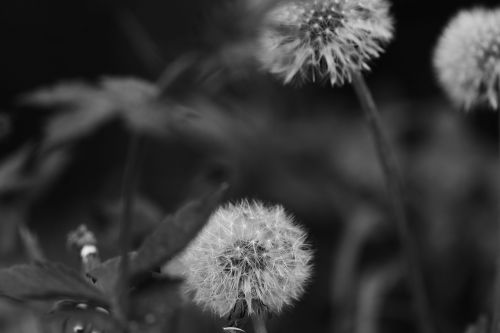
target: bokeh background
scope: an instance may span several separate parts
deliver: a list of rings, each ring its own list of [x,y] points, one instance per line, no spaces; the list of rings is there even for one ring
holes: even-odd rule
[[[253,67],[229,65],[229,73],[199,66],[199,61],[190,64],[180,80],[167,94],[168,101],[189,106],[196,115],[194,122],[163,135],[147,134],[140,158],[141,170],[133,233],[137,243],[168,213],[210,185],[224,181],[231,183],[228,199],[254,198],[283,204],[310,233],[310,241],[315,251],[314,278],[303,300],[270,321],[270,332],[415,332],[410,296],[402,271],[400,246],[388,206],[382,175],[352,87],[334,88],[316,84],[283,87],[277,80]],[[62,115],[48,104],[26,103],[25,93],[70,80],[96,84],[103,76],[132,77],[155,82],[165,68],[187,53],[209,54],[219,46],[218,39],[231,37],[229,1],[156,1],[66,1],[4,0],[0,5],[0,68],[2,87],[0,94],[0,264],[4,266],[27,260],[17,235],[17,225],[26,225],[36,234],[47,257],[76,266],[75,256],[66,249],[66,234],[83,222],[96,232],[104,257],[116,255],[122,174],[130,136],[130,125],[115,113],[86,127],[77,125],[88,120],[81,110],[97,115],[106,98],[88,90],[78,116],[56,120]],[[431,59],[434,45],[445,23],[461,8],[498,5],[496,1],[404,1],[394,1],[392,8],[396,21],[396,37],[383,56],[374,62],[367,79],[382,112],[389,135],[396,146],[407,189],[412,228],[420,248],[432,311],[441,332],[462,332],[491,308],[498,213],[498,113],[482,110],[466,113],[452,107],[435,82]],[[222,321],[188,304],[180,316],[178,332],[220,331]],[[0,309],[0,331],[17,332],[11,308],[4,304]],[[122,88],[123,95],[135,90],[133,83]],[[51,133],[57,138],[49,146]]]

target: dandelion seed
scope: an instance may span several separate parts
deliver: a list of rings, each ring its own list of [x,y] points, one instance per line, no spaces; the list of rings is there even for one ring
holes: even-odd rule
[[[475,106],[486,105],[498,110],[500,98],[500,9],[492,10],[481,8],[461,11],[453,18],[445,29],[437,44],[433,60],[438,79],[446,93],[455,104],[468,110]]]
[[[294,223],[281,206],[267,207],[260,203],[243,201],[237,204],[230,204],[217,210],[211,217],[207,225],[184,253],[182,260],[188,269],[186,276],[186,283],[189,290],[194,292],[194,301],[205,308],[209,309],[221,316],[261,315],[267,312],[279,313],[285,305],[289,305],[303,294],[304,287],[310,276],[311,253],[305,242],[305,232]]]
[[[332,85],[343,85],[346,81],[350,82],[353,73],[358,71],[369,70],[368,64],[371,59],[378,58],[384,50],[383,46],[393,38],[393,21],[389,13],[389,4],[384,0],[305,0],[285,4],[278,7],[269,14],[267,25],[261,36],[261,49],[258,57],[264,69],[280,77],[287,83],[299,79],[323,80],[328,79]]]

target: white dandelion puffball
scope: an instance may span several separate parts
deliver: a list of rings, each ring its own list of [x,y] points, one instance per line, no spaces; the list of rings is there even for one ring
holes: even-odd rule
[[[284,4],[269,12],[267,24],[260,39],[261,49],[258,56],[264,69],[280,77],[287,83],[297,79],[310,79],[314,81],[318,79],[328,79],[332,85],[343,85],[346,81],[350,82],[353,72],[369,70],[368,62],[374,58],[378,58],[384,50],[383,46],[393,38],[393,21],[389,12],[389,3],[385,0],[303,0]]]
[[[462,11],[455,17],[451,21],[445,29],[436,46],[434,57],[434,65],[438,79],[446,93],[455,104],[466,109],[470,109],[475,106],[486,105],[498,110],[500,97],[500,9],[492,10],[481,8]]]
[[[262,314],[266,312],[279,313],[285,305],[289,305],[302,295],[306,283],[310,276],[312,254],[305,242],[306,233],[294,223],[281,206],[273,206],[267,207],[260,203],[244,201],[236,204],[229,204],[218,209],[210,218],[205,227],[186,250],[182,258],[183,264],[187,267],[186,278],[186,288],[194,293],[194,301],[206,309],[210,309],[222,317],[232,313],[238,307],[244,307],[244,314]]]

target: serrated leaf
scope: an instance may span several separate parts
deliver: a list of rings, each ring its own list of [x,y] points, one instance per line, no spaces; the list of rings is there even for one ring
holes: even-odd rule
[[[136,255],[131,258],[131,269],[132,275],[139,275],[163,264],[167,261],[171,259],[182,250],[192,240],[205,224],[213,211],[219,203],[227,187],[226,183],[218,189],[200,199],[189,202],[179,210],[172,216],[167,217],[144,241],[137,251]]]
[[[45,262],[28,265],[18,265],[8,268],[0,270],[0,296],[24,301],[37,300],[48,300],[73,299],[97,302],[104,305],[108,304],[106,297],[98,289],[93,286],[76,271],[68,267],[61,264],[50,262]]]

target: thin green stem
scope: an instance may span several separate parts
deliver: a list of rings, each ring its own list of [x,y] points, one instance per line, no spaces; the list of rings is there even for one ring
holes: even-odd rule
[[[497,229],[498,246],[496,254],[496,271],[494,285],[494,290],[493,309],[492,318],[489,331],[491,333],[496,333],[500,332],[500,209],[500,193],[497,193],[498,199],[499,200],[497,209],[498,219]],[[500,109],[498,115],[499,143],[499,157],[500,155]],[[499,182],[498,187],[500,190],[500,165],[498,168],[497,182]]]
[[[252,316],[252,320],[254,328],[254,333],[267,333],[267,330],[264,318],[262,316],[258,315],[254,316]]]
[[[358,72],[353,74],[353,85],[362,107],[365,113],[374,142],[380,164],[381,164],[389,194],[391,207],[396,221],[405,257],[406,267],[411,290],[417,313],[420,332],[425,333],[434,333],[435,331],[426,292],[417,245],[410,227],[406,212],[403,185],[399,172],[394,150],[386,136],[383,127],[381,118],[376,105],[369,89],[361,73]]]
[[[120,264],[120,273],[116,293],[115,305],[118,311],[118,317],[126,324],[129,305],[129,254],[131,242],[132,214],[133,210],[135,186],[138,163],[138,159],[140,144],[140,133],[134,132],[130,140],[123,178],[122,199],[123,204],[122,221],[119,238],[121,259]]]

